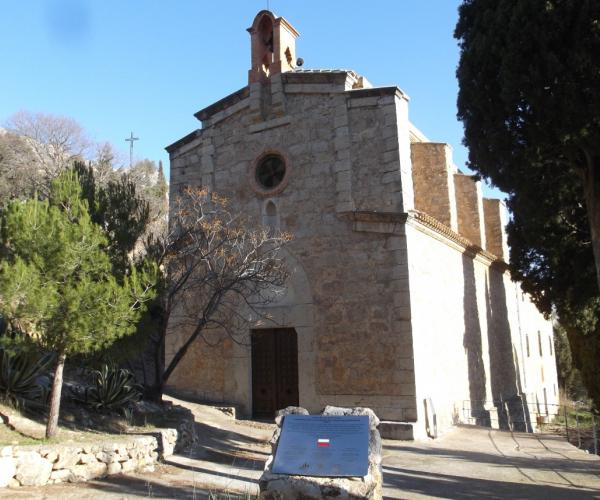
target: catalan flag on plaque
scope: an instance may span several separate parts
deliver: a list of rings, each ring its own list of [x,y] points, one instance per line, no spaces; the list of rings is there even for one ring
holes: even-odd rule
[[[330,445],[330,440],[327,438],[318,438],[317,441],[317,447],[329,447]]]

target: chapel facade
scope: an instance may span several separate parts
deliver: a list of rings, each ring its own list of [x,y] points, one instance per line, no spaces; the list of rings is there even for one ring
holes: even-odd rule
[[[373,87],[365,78],[349,70],[302,70],[297,64],[295,41],[299,33],[283,18],[261,10],[249,30],[251,41],[251,66],[246,87],[195,113],[203,126],[168,147],[171,167],[171,201],[183,186],[202,187],[230,198],[232,207],[255,221],[293,234],[284,255],[291,274],[285,294],[267,307],[272,323],[257,322],[246,331],[246,343],[223,341],[212,347],[198,340],[168,381],[172,390],[208,401],[235,405],[245,416],[272,417],[276,409],[296,404],[316,412],[326,405],[371,407],[381,419],[383,436],[406,438],[432,436],[459,422],[506,427],[520,421],[526,430],[535,427],[536,419],[550,417],[559,399],[552,326],[508,275],[504,207],[500,200],[482,198],[480,182],[456,169],[449,144],[431,142],[408,120],[408,97],[399,87]],[[173,324],[166,339],[167,363],[187,332]]]

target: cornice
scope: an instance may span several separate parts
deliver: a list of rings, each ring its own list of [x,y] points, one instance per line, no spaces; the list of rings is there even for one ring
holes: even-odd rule
[[[360,227],[365,230],[369,225],[373,225],[373,232],[388,232],[392,234],[403,233],[403,228],[397,226],[408,225],[433,237],[457,250],[498,269],[504,271],[508,270],[508,265],[501,259],[477,245],[428,214],[415,210],[411,210],[407,212],[389,212],[359,211],[345,212],[338,214],[342,219],[355,223],[360,223]]]

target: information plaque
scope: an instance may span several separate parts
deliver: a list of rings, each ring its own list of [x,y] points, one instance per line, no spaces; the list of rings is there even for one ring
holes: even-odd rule
[[[369,416],[323,416],[287,415],[284,419],[282,430],[275,457],[272,472],[278,474],[336,477],[365,476],[368,472]]]

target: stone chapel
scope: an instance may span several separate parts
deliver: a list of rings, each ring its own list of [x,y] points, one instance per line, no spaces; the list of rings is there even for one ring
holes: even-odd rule
[[[235,405],[242,416],[268,419],[280,408],[295,404],[316,412],[326,405],[371,407],[381,419],[383,436],[401,438],[433,436],[457,422],[499,426],[525,420],[527,430],[551,414],[558,392],[552,328],[508,274],[504,208],[501,200],[482,198],[480,182],[456,169],[449,144],[431,142],[409,119],[409,97],[396,86],[378,87],[349,69],[308,70],[299,68],[294,45],[299,32],[285,19],[263,9],[250,26],[251,65],[246,86],[195,113],[202,126],[166,148],[170,156],[171,200],[182,186],[201,186],[230,198],[233,207],[258,222],[273,225],[294,235],[284,255],[292,272],[285,295],[268,306],[274,324],[248,328],[246,343],[222,342],[212,348],[199,340],[168,381],[173,391],[210,402]],[[182,336],[174,325],[167,337],[166,356],[169,361]]]

